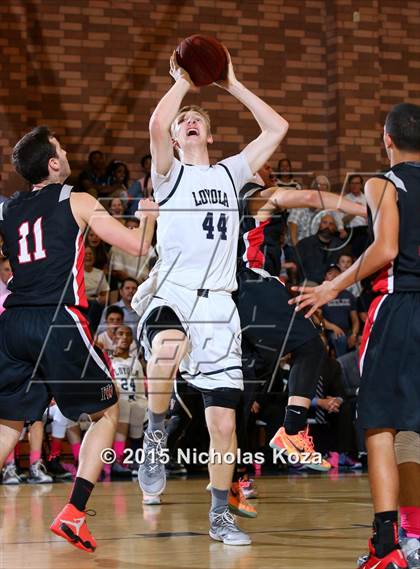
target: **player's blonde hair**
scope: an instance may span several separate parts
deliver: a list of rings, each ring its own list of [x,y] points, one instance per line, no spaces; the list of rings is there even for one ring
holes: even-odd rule
[[[174,138],[176,128],[186,114],[192,111],[197,113],[203,118],[207,128],[207,135],[210,136],[211,134],[211,125],[209,113],[203,108],[197,105],[188,105],[190,106],[185,106],[180,109],[177,114],[171,125],[171,134]]]

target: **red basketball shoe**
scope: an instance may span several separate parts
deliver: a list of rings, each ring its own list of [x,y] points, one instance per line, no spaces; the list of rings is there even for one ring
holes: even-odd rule
[[[369,540],[369,555],[365,558],[363,560],[361,565],[358,565],[360,569],[409,569],[405,557],[400,549],[396,549],[391,552],[383,558],[376,557],[376,552],[371,540]]]
[[[50,527],[51,531],[57,535],[65,539],[76,547],[87,552],[94,552],[97,545],[86,524],[86,513],[80,511],[73,505],[69,503],[63,509],[54,520]]]

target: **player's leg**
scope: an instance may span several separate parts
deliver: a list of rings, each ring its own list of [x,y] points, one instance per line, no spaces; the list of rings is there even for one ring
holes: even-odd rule
[[[312,439],[309,435],[307,424],[307,417],[311,402],[316,393],[316,387],[319,377],[322,361],[325,356],[323,344],[319,337],[315,336],[305,343],[294,349],[292,353],[292,364],[288,382],[289,390],[289,397],[283,426],[278,431],[270,443],[272,447],[286,450],[288,454],[294,454],[301,458],[303,463],[311,469],[322,471],[328,471],[332,466],[315,451]]]
[[[29,430],[30,461],[29,474],[27,482],[31,484],[35,484],[52,483],[53,481],[52,477],[47,472],[45,466],[42,460],[42,448],[44,437],[44,426],[43,421],[35,421],[30,425]]]
[[[396,435],[395,448],[400,480],[400,511],[401,527],[399,537],[401,547],[406,557],[409,567],[417,568],[420,567],[420,434],[415,432],[405,432],[401,431]]]
[[[51,439],[50,452],[46,466],[49,473],[57,480],[72,480],[72,474],[64,468],[61,462],[62,443],[65,438],[67,429],[72,423],[62,414],[57,405],[51,405],[46,411],[46,419],[48,422],[48,418],[52,418],[51,427]]]
[[[131,402],[124,396],[120,396],[119,405],[119,416],[115,436],[112,447],[115,454],[115,459],[111,467],[111,475],[118,477],[131,477],[131,470],[124,465],[124,453],[129,430],[130,416],[130,412]]]
[[[74,460],[76,466],[78,465],[81,445],[82,441],[80,425],[77,422],[71,421],[69,426],[66,431],[66,436],[71,448]]]
[[[244,337],[247,341],[273,368],[273,374],[276,373],[279,359],[288,353],[293,353],[292,366],[289,378],[289,398],[284,423],[270,442],[271,446],[295,455],[308,466],[317,470],[325,471],[330,469],[330,464],[314,451],[312,440],[308,435],[307,424],[307,414],[314,396],[325,351],[317,330],[311,321],[306,320],[301,313],[296,313],[288,303],[290,295],[284,285],[275,278],[264,278],[249,270],[243,270],[238,275],[239,286],[238,305]]]
[[[233,404],[237,405],[238,399],[234,400],[238,395],[235,389],[217,390],[213,392],[206,392],[204,399],[206,408],[205,415],[210,437],[210,457],[209,468],[211,488],[211,507],[209,515],[210,523],[210,536],[214,539],[222,542],[227,545],[247,545],[251,543],[250,537],[239,529],[229,511],[228,502],[229,493],[231,486],[237,448],[235,407],[231,408]],[[221,406],[219,404],[230,405],[230,407]]]
[[[368,325],[365,329],[361,353],[361,363],[362,375],[358,401],[358,416],[361,427],[365,430],[370,484],[375,514],[373,525],[373,536],[369,544],[369,554],[360,567],[364,569],[384,569],[390,566],[397,568],[404,568],[408,566],[398,542],[398,521],[399,477],[394,445],[396,431],[401,430],[415,430],[418,425],[419,392],[416,380],[419,362],[415,348],[418,336],[416,327],[419,315],[418,295],[408,293],[377,297],[369,309]]]
[[[19,440],[20,435],[24,425],[24,421],[15,421],[3,419],[0,419],[0,469],[2,468],[8,458],[14,450],[15,447]]]
[[[103,450],[112,446],[118,421],[119,411],[117,392],[112,380],[112,371],[104,354],[94,346],[86,318],[76,308],[64,307],[52,316],[45,314],[48,341],[44,346],[40,362],[50,390],[63,415],[76,422],[82,413],[88,414],[92,422],[84,437],[80,450],[78,469],[68,503],[58,515],[51,526],[52,531],[70,542],[76,547],[88,552],[93,552],[97,545],[86,525],[86,506],[103,466]]]
[[[143,326],[145,338],[150,354],[147,364],[148,392],[148,414],[149,418],[147,430],[144,435],[144,460],[138,471],[138,478],[140,487],[145,494],[155,496],[162,493],[166,484],[165,466],[167,449],[167,436],[165,430],[165,420],[173,387],[173,381],[175,377],[180,363],[187,352],[188,342],[184,329],[175,311],[167,306],[161,306],[154,309],[148,314]]]
[[[249,360],[253,359],[251,354],[243,354],[244,391],[242,392],[240,401],[236,410],[236,422],[237,446],[240,451],[240,456],[237,457],[234,468],[232,482],[229,494],[229,509],[233,513],[243,517],[253,518],[257,516],[257,511],[255,507],[248,502],[245,491],[257,493],[254,487],[252,488],[253,481],[248,479],[248,473],[249,467],[245,461],[240,459],[251,453],[248,437],[248,426],[251,406],[254,400],[255,382],[255,375],[251,375],[248,364]]]
[[[179,372],[174,381],[174,386],[169,408],[169,417],[166,426],[166,431],[168,438],[167,442],[170,460],[166,467],[167,474],[178,475],[187,474],[187,470],[181,459],[178,455],[179,443],[190,424],[193,417],[203,412],[203,406],[201,394],[194,389],[185,382]]]

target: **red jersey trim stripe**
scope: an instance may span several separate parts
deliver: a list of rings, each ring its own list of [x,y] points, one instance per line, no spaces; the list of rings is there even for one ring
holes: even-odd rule
[[[385,294],[394,292],[394,264],[395,263],[391,262],[383,268],[375,279],[372,287],[373,291],[378,292]]]
[[[84,308],[88,308],[88,303],[86,295],[84,276],[84,257],[85,251],[83,237],[82,233],[79,231],[76,239],[75,250],[75,259],[72,270],[73,278],[73,289],[75,300],[75,304]]]
[[[367,318],[363,332],[361,344],[359,352],[359,363],[360,373],[362,374],[363,370],[364,362],[368,347],[372,329],[379,313],[381,307],[383,303],[388,296],[388,293],[377,297],[373,300],[369,308]]]
[[[246,246],[246,250],[244,255],[244,259],[248,268],[257,268],[264,269],[266,259],[261,247],[264,241],[264,229],[269,224],[270,220],[262,222],[256,221],[256,227],[243,235]]]
[[[90,355],[95,362],[110,379],[114,379],[114,371],[109,357],[102,352],[103,360],[95,348],[88,321],[86,317],[74,306],[65,306],[66,311],[69,313],[75,322],[81,336]]]

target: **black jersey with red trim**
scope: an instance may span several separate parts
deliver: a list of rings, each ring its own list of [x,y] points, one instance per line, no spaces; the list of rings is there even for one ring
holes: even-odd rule
[[[395,186],[397,193],[399,216],[399,252],[394,261],[389,264],[376,274],[373,283],[373,290],[382,293],[420,291],[420,162],[404,162],[396,165],[384,174],[374,176],[384,180],[384,184],[390,182]],[[368,218],[370,237],[373,242],[373,223],[371,211],[368,207]]]
[[[3,305],[8,308],[19,306],[71,305],[87,308],[84,280],[84,250],[83,235],[73,215],[70,205],[71,185],[51,184],[39,190],[17,193],[9,200],[0,205],[0,232],[4,237],[3,251],[10,261],[13,276],[7,285],[11,293]]]
[[[281,235],[283,234],[285,227],[284,215],[280,212],[273,215],[267,220],[262,222],[258,221],[251,214],[249,210],[249,201],[256,192],[264,189],[264,187],[258,184],[250,182],[243,187],[240,193],[239,199],[241,210],[241,218],[240,237],[238,253],[239,255],[239,267],[244,266],[250,269],[261,269],[274,276],[279,276],[281,272],[281,259],[282,255],[281,244]]]

